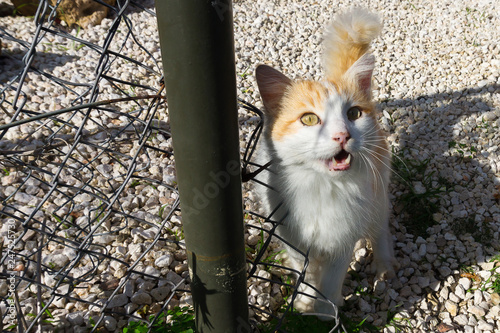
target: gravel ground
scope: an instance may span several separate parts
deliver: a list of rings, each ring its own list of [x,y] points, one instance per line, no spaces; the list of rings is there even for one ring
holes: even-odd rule
[[[391,220],[396,256],[402,267],[394,280],[374,282],[369,272],[371,253],[363,243],[356,252],[344,288],[346,304],[342,309],[346,316],[358,321],[364,320],[386,332],[500,332],[500,161],[498,151],[500,140],[500,61],[499,57],[500,21],[496,1],[405,1],[373,0],[365,5],[383,17],[384,29],[372,46],[377,59],[374,95],[381,111],[380,121],[389,134],[389,140],[395,151],[395,173],[391,187],[392,212]],[[257,1],[239,0],[234,3],[235,46],[239,97],[262,108],[253,73],[258,64],[265,63],[281,70],[291,78],[322,79],[321,44],[324,29],[336,12],[350,8],[354,1]],[[129,237],[103,236],[98,240],[115,257],[138,263],[138,268],[177,284],[188,276],[185,254],[180,246],[167,247],[162,242],[143,258],[138,255],[145,249],[143,244],[159,230],[141,223],[126,226]],[[88,48],[76,48],[66,39],[48,34],[38,48],[37,64],[61,79],[80,82],[92,82],[98,57]],[[148,304],[153,314],[171,291],[171,285],[162,280],[154,281],[130,279],[108,308],[122,307],[130,314]],[[165,187],[136,186],[123,194],[127,212],[158,224],[161,205],[172,204],[177,194]],[[27,108],[51,110],[67,107],[75,96],[31,71],[23,89],[27,96]],[[76,332],[84,332],[94,309],[72,300],[52,303],[52,311],[61,323]],[[129,14],[140,44],[158,61],[160,57],[155,20],[141,10]],[[252,278],[249,283],[249,302],[257,307],[276,310],[284,303],[280,286]],[[173,159],[160,154],[150,153],[151,167],[140,172],[144,176],[174,185],[175,177]],[[134,79],[145,85],[156,86],[159,78],[125,61],[116,63],[111,73],[125,81]],[[2,54],[10,55],[0,63],[0,81],[3,85],[20,70],[19,63],[5,60],[20,59],[24,51],[16,44],[3,40]],[[10,130],[0,143],[2,149],[16,148],[15,141],[34,131],[34,135],[22,145],[39,145],[46,134],[30,123]],[[29,42],[35,30],[32,17],[1,17],[0,24],[14,36]],[[24,185],[8,203],[22,207],[36,205],[47,190],[35,182]],[[98,155],[93,163],[99,172],[94,185],[106,189],[110,175],[119,173],[117,166],[110,168],[105,156]],[[99,45],[112,20],[105,19],[100,26],[71,33]],[[46,248],[44,254],[57,267],[63,267],[75,254],[56,246]],[[256,123],[255,116],[240,109],[242,152]],[[6,197],[21,185],[21,176],[14,172],[1,178],[0,197]],[[154,67],[154,61],[131,41],[120,52]],[[124,266],[114,262],[98,269],[101,277],[124,279]],[[101,298],[102,292],[90,281],[87,289],[79,289],[78,297],[95,300]],[[104,112],[95,112],[102,127],[127,121]],[[248,210],[260,211],[251,186],[245,185],[245,205]],[[127,322],[108,315],[104,323],[108,331],[120,331]],[[260,231],[248,227],[246,238],[248,247],[256,248],[260,240]],[[102,84],[100,99],[119,97],[113,86]],[[171,238],[180,233],[180,219],[176,215],[169,223]],[[170,140],[159,135],[151,143],[171,150]],[[35,297],[27,291],[20,296],[26,307],[34,307]],[[77,201],[89,215],[94,203],[81,196]],[[171,301],[173,305],[189,303],[189,294],[184,294]],[[267,279],[280,272],[261,269],[256,275]],[[168,114],[162,109],[158,120],[168,122]],[[0,234],[5,237],[8,222],[5,218]],[[0,293],[7,293],[7,285],[0,280]],[[0,124],[11,118],[5,113],[0,113]],[[7,91],[5,100],[12,100],[15,92]],[[253,319],[264,320],[257,312],[251,311]],[[86,155],[94,157],[98,154],[88,147]],[[67,120],[77,125],[81,118],[75,117]],[[44,276],[44,283],[54,285],[49,276]],[[268,253],[275,253],[277,244],[273,244]],[[121,147],[133,152],[138,146]],[[261,225],[257,218],[246,223]],[[114,39],[119,40],[125,32],[121,30]],[[48,205],[55,205],[60,198],[54,198]],[[28,239],[21,245],[33,246]],[[78,269],[85,271],[85,262]]]

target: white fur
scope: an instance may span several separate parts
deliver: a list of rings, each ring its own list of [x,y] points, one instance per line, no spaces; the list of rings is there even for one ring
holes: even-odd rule
[[[346,112],[357,103],[360,95],[369,100],[371,96],[371,77],[374,65],[374,56],[367,52],[370,41],[379,33],[381,26],[378,17],[363,10],[355,10],[341,16],[332,24],[326,39],[326,81],[323,85],[329,96],[319,106],[317,102],[308,112],[314,113],[322,120],[317,125],[307,126],[297,123],[293,129],[272,139],[271,126],[273,118],[283,116],[281,106],[282,99],[288,97],[285,92],[292,82],[277,71],[267,66],[257,68],[256,77],[266,109],[264,132],[258,154],[259,161],[263,165],[272,160],[272,165],[257,178],[272,187],[258,186],[265,210],[268,214],[281,205],[271,218],[283,222],[278,228],[278,234],[303,253],[309,253],[309,264],[305,279],[313,288],[302,285],[301,292],[315,295],[315,289],[339,306],[343,303],[342,287],[356,241],[363,238],[370,238],[374,254],[374,263],[379,277],[393,277],[395,264],[388,222],[388,185],[390,173],[390,155],[375,118],[365,113],[359,119],[349,120]],[[313,305],[312,298],[299,296],[294,306],[303,311],[313,311],[324,314],[334,314],[334,309],[320,298]],[[350,168],[340,171],[326,162],[343,150],[350,153],[352,158]],[[302,272],[305,258],[289,246],[288,251],[291,267]],[[339,93],[335,88],[335,80],[341,80],[358,90],[350,96],[346,91]],[[360,46],[365,54],[354,54],[358,59],[351,59],[352,53]],[[342,143],[337,139],[347,132],[351,138]],[[354,63],[338,62],[339,58],[345,57]]]
[[[305,253],[309,252],[311,262],[305,279],[328,298],[338,305],[342,304],[342,285],[352,254],[355,243],[362,238],[370,238],[374,246],[378,275],[393,275],[392,264],[392,243],[388,230],[387,214],[388,204],[387,188],[390,174],[390,160],[384,160],[385,166],[375,171],[365,159],[383,158],[365,153],[372,141],[379,140],[376,121],[365,114],[355,121],[348,120],[346,114],[352,102],[345,96],[340,96],[330,84],[324,83],[325,87],[329,89],[329,98],[323,107],[311,111],[320,116],[323,124],[314,126],[303,126],[296,133],[289,135],[278,141],[271,139],[269,127],[265,128],[258,159],[263,163],[273,160],[269,169],[257,177],[274,189],[259,187],[266,211],[270,212],[281,203],[280,209],[272,216],[273,220],[279,220],[285,217],[283,224],[278,229],[279,235]],[[332,135],[338,132],[349,132],[351,137],[344,149],[352,154],[352,165],[347,171],[330,171],[320,160],[330,158],[341,150],[340,144],[332,139]],[[297,270],[302,270],[304,257],[288,247],[290,263]],[[312,302],[305,297],[299,297],[295,305],[302,311],[312,311]],[[314,311],[322,313],[333,313],[331,308],[326,302],[316,302]],[[305,288],[303,292],[312,293],[313,289]]]

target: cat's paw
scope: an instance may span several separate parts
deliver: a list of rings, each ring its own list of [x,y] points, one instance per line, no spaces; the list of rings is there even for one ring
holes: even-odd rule
[[[314,308],[314,298],[299,294],[297,296],[293,302],[293,306],[296,311],[303,313],[308,313],[313,312]]]
[[[314,311],[317,315],[318,319],[322,320],[323,321],[330,321],[336,319],[336,315],[337,311],[334,306],[340,307],[344,305],[344,301],[343,297],[340,297],[340,298],[333,301],[333,303],[325,300],[319,299],[316,300],[314,306]],[[325,315],[320,315],[320,314],[324,314]]]
[[[399,262],[394,259],[396,258],[389,258],[391,259],[376,261],[372,266],[372,273],[376,273],[376,279],[381,280],[389,280],[395,277],[396,277],[396,272],[400,267],[400,266]]]

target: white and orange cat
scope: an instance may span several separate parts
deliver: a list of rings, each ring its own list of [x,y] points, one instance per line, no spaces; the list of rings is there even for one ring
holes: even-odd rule
[[[371,83],[375,60],[369,49],[369,44],[379,33],[382,27],[378,16],[361,9],[355,9],[338,17],[332,24],[325,38],[325,80],[320,82],[306,81],[293,81],[278,71],[266,65],[259,66],[256,70],[256,78],[265,109],[264,132],[258,155],[262,165],[271,160],[268,170],[261,173],[258,178],[273,188],[263,188],[261,195],[268,214],[279,206],[271,219],[284,221],[278,228],[279,235],[304,253],[309,252],[309,261],[305,281],[338,306],[343,304],[342,286],[357,240],[368,238],[371,242],[378,278],[390,278],[395,276],[394,268],[397,264],[393,255],[393,245],[388,224],[388,188],[391,158],[385,135],[377,123],[375,106],[372,100]],[[332,314],[335,310],[328,302],[320,300],[313,303],[311,297],[299,296],[295,301],[294,306],[302,311]],[[288,246],[288,254],[292,267],[300,271],[304,266],[304,257]],[[302,291],[309,294],[314,290],[306,286]]]

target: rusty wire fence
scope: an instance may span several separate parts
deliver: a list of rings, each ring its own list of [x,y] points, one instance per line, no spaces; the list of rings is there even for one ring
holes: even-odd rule
[[[0,39],[4,45],[0,62],[0,225],[0,304],[2,332],[94,331],[101,330],[121,332],[131,321],[141,322],[151,330],[164,320],[167,310],[190,303],[190,280],[187,267],[169,125],[157,35],[144,36],[139,23],[130,18],[139,12],[143,19],[156,20],[152,2],[118,0],[109,10],[107,21],[103,23],[104,37],[93,36],[91,27],[85,31],[65,26],[56,16],[56,6],[41,0],[35,17],[27,19],[29,35],[21,35],[0,23]],[[305,271],[297,272],[298,278],[283,278],[292,272],[275,259],[276,227],[280,223],[253,211],[246,211],[247,234],[258,234],[258,241],[248,246],[248,286],[259,284],[266,297],[249,294],[252,325],[241,331],[263,331],[261,321],[272,321],[274,330],[282,331],[284,314],[292,315],[289,301],[296,296]],[[246,190],[251,187],[252,174],[259,166],[251,161],[261,130],[261,121],[256,121],[242,155],[243,178]],[[261,111],[241,100],[240,111],[244,121],[251,117],[262,119]],[[338,317],[331,325],[333,330],[339,322]]]

